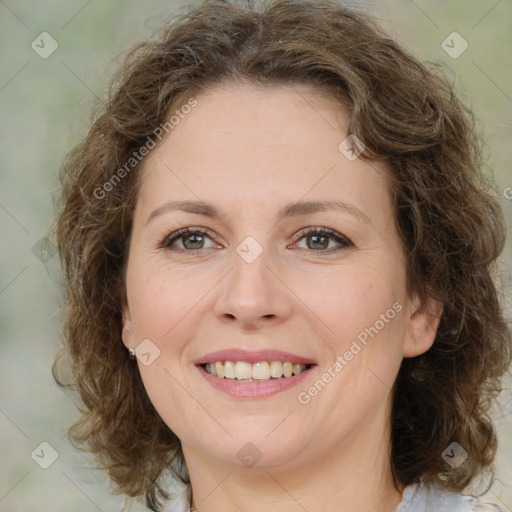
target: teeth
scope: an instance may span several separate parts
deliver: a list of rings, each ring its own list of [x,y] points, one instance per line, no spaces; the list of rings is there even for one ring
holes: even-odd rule
[[[282,363],[279,361],[272,361],[270,364],[270,376],[274,378],[278,378],[281,377],[282,373],[283,367]]]
[[[256,380],[266,380],[270,379],[270,366],[268,362],[259,362],[252,365],[252,378]]]
[[[252,378],[253,374],[252,366],[250,363],[239,361],[237,361],[235,365],[235,374],[237,379],[239,380]]]
[[[206,371],[211,374],[220,378],[234,379],[245,382],[250,382],[254,380],[261,381],[266,381],[272,378],[290,377],[293,375],[298,375],[309,367],[302,364],[292,364],[291,362],[271,361],[270,363],[266,361],[258,362],[254,364],[242,361],[218,361],[214,363],[209,363],[205,365]]]
[[[224,364],[225,378],[231,379],[235,379],[236,377],[235,364],[233,361],[226,361]]]
[[[217,363],[207,365],[207,370],[209,366],[210,368],[213,366],[214,366],[216,371],[216,376],[223,378],[225,377],[225,373],[224,366],[221,362],[215,362]]]

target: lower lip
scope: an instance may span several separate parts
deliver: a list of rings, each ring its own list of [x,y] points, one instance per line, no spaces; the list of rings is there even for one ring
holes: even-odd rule
[[[268,397],[289,389],[295,386],[304,380],[310,373],[314,366],[311,367],[300,374],[290,377],[284,377],[261,382],[240,382],[234,379],[220,378],[212,375],[206,371],[201,365],[196,366],[205,379],[214,387],[234,397],[241,398],[247,398]]]

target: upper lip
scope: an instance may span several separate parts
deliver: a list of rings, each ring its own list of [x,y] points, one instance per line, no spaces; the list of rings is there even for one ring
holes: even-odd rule
[[[214,363],[218,361],[242,361],[250,363],[255,363],[265,361],[275,361],[290,362],[294,364],[316,365],[316,362],[312,359],[300,356],[292,353],[275,350],[270,350],[248,351],[242,349],[232,348],[210,353],[194,362],[195,366],[210,363]]]

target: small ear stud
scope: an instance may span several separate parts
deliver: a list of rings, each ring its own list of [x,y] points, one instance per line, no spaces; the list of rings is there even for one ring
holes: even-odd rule
[[[130,347],[128,350],[130,359],[136,359],[136,355],[135,348]]]

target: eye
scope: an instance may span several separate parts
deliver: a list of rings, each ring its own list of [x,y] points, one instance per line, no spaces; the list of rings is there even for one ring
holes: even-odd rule
[[[310,243],[306,242],[307,249],[311,249],[316,252],[332,253],[353,246],[352,242],[342,235],[328,228],[317,228],[311,227],[296,234],[296,239],[300,241],[304,238],[310,241]],[[326,250],[329,246],[330,238],[338,243],[338,247],[333,248]]]
[[[297,233],[294,240],[299,241],[305,238],[312,242],[307,244],[307,249],[311,249],[314,252],[332,253],[353,246],[352,242],[342,235],[328,228],[318,228],[310,227]],[[205,239],[213,240],[208,231],[201,228],[183,228],[169,235],[160,243],[159,247],[170,251],[185,252],[192,254],[198,253],[202,250],[208,249],[212,247],[204,247]],[[327,250],[323,250],[328,248],[330,243],[330,239],[336,241],[339,246]],[[177,248],[172,245],[181,240],[182,247]],[[213,247],[220,248],[218,245]]]
[[[182,248],[173,249],[175,250],[184,252],[195,253],[202,249],[208,249],[204,247],[204,242],[205,238],[210,238],[207,231],[199,228],[183,228],[166,237],[160,245],[161,248],[172,250],[171,247],[177,240],[182,240]]]

